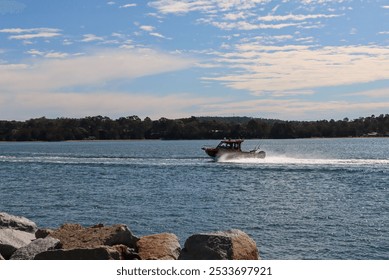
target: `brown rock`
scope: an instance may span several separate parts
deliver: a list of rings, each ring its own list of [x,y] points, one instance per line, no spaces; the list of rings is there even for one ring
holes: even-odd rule
[[[242,231],[234,229],[228,231],[203,234],[196,234],[191,236],[186,240],[184,249],[183,249],[179,258],[185,260],[259,260],[258,250],[255,241]]]
[[[124,245],[115,245],[111,247],[118,251],[120,255],[120,259],[123,260],[140,260],[140,257],[136,251],[132,248],[130,248]]]
[[[121,225],[105,226],[101,225],[85,228],[77,224],[65,224],[58,229],[53,231],[49,236],[59,239],[61,242],[63,249],[88,248],[95,248],[104,245],[111,246],[121,244],[131,248],[136,248],[136,242],[140,239],[134,236],[127,226]]]
[[[235,260],[258,260],[260,259],[258,249],[254,240],[245,233],[242,231],[236,229],[225,232],[227,236],[231,238],[232,242],[232,259]]]
[[[115,249],[111,247],[105,246],[93,248],[64,249],[46,251],[36,255],[34,259],[37,260],[120,260],[120,256],[119,252]]]
[[[147,236],[141,237],[137,243],[138,251],[139,255],[142,260],[177,260],[180,254],[181,248],[177,237],[175,234],[167,233],[158,234]]]

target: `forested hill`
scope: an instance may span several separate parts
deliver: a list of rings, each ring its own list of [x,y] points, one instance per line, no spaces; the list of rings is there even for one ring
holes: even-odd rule
[[[288,121],[242,117],[194,117],[179,119],[170,119],[162,118],[158,120],[152,120],[148,118],[142,120],[137,116],[122,117],[114,120],[107,117],[99,116],[87,117],[78,119],[72,118],[66,118],[48,119],[44,117],[25,121],[0,121],[0,141],[53,141],[76,140],[108,140],[131,139],[206,139],[241,138],[249,139],[262,138],[280,139],[293,138],[332,137],[389,136],[389,114],[376,116],[363,117],[353,120],[346,119],[341,120],[299,121]]]

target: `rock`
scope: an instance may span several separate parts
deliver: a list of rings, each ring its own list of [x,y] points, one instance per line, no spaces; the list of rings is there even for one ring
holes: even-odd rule
[[[105,226],[101,225],[85,228],[77,224],[66,224],[50,233],[49,236],[59,239],[61,242],[63,249],[88,248],[95,248],[104,245],[111,246],[121,244],[131,248],[136,248],[136,242],[140,239],[133,235],[126,225],[121,225]]]
[[[2,228],[6,228],[33,233],[37,230],[37,228],[36,224],[32,221],[24,217],[18,216],[14,216],[4,212],[0,212],[0,229]]]
[[[191,236],[186,240],[184,249],[181,252],[179,259],[186,260],[259,260],[258,250],[255,241],[252,239],[245,233],[239,230],[234,229],[228,231],[203,234],[196,234]]]
[[[111,247],[105,246],[100,246],[102,247],[90,248],[67,249],[53,250],[47,251],[37,254],[34,259],[37,260],[120,260],[120,253],[115,249]]]
[[[175,234],[167,233],[158,234],[147,236],[141,237],[137,243],[138,251],[139,255],[142,260],[177,260],[180,254],[181,248],[177,237]]]
[[[258,260],[260,259],[259,254],[259,252],[255,241],[244,232],[240,230],[235,229],[226,232],[227,236],[229,236],[232,240],[232,259],[235,260]]]
[[[3,256],[0,254],[0,260],[5,260]]]
[[[120,259],[123,260],[139,260],[141,259],[137,252],[132,248],[130,248],[124,245],[115,245],[111,247],[118,251],[120,255]]]
[[[27,232],[8,228],[0,228],[0,253],[5,259],[9,259],[14,252],[18,249],[27,245],[33,240],[35,239],[35,235],[32,233]]]
[[[45,238],[54,231],[51,229],[39,229],[35,232],[35,236],[38,240],[38,238]]]
[[[33,241],[29,244],[26,246],[22,247],[14,252],[11,257],[10,259],[13,260],[33,260],[35,256],[36,255],[42,252],[55,249],[59,246],[60,242],[59,240],[51,237],[46,237],[48,238],[40,238]]]

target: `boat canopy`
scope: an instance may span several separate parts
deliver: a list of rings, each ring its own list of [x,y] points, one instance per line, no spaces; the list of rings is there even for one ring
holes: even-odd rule
[[[217,147],[220,148],[225,149],[236,150],[241,151],[241,143],[245,140],[241,139],[224,139],[226,140],[222,140]]]

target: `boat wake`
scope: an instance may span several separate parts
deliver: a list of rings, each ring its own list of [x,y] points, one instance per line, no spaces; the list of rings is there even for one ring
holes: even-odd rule
[[[192,165],[203,164],[203,158],[199,157],[190,157],[186,158],[176,157],[169,158],[165,157],[125,157],[121,156],[117,157],[113,156],[103,156],[99,157],[85,156],[59,156],[47,155],[43,156],[0,156],[0,162],[21,163],[51,164],[57,164],[64,165],[68,164],[77,165],[137,165],[160,166]]]
[[[268,156],[264,159],[246,158],[234,158],[230,159],[226,157],[221,156],[218,160],[218,162],[225,163],[253,164],[270,165],[296,165],[294,166],[302,165],[306,166],[313,165],[330,165],[345,166],[372,165],[389,165],[389,159],[338,159],[303,158],[298,158],[282,156]]]

